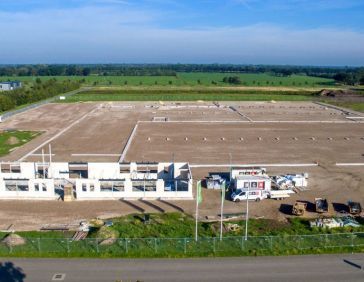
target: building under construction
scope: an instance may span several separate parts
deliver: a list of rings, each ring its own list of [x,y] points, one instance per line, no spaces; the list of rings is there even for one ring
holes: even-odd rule
[[[54,162],[28,162],[6,163],[1,163],[0,180],[0,199],[57,199],[62,198],[65,194],[65,187],[69,188],[73,199],[80,200],[127,199],[137,199],[141,198],[152,199],[192,199],[192,174],[188,163],[150,163],[146,164],[128,163],[98,163],[94,162],[82,163]]]

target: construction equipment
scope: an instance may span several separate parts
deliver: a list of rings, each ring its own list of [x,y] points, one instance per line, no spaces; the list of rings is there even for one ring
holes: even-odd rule
[[[328,203],[327,199],[321,198],[315,198],[315,209],[317,213],[327,213],[329,209]]]
[[[355,215],[360,214],[362,212],[362,208],[360,203],[358,202],[348,201],[348,203],[349,213]]]
[[[307,207],[307,203],[298,201],[296,201],[292,208],[292,214],[297,216],[301,216],[304,215],[305,212]]]

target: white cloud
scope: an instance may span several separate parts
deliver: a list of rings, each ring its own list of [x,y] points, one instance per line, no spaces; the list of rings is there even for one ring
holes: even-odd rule
[[[364,41],[364,34],[350,30],[318,28],[314,29],[292,29],[266,24],[232,27],[188,29],[178,28],[171,29],[158,27],[157,23],[161,15],[150,11],[134,10],[128,6],[122,5],[118,8],[104,7],[88,7],[59,10],[36,11],[25,13],[12,13],[0,12],[0,28],[7,33],[0,47],[0,63],[87,63],[110,62],[159,62],[234,63],[293,64],[326,65],[364,65],[364,55],[362,48]]]

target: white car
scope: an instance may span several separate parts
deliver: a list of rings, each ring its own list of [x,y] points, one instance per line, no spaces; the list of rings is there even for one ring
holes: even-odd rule
[[[248,196],[248,200],[253,200],[258,202],[259,201],[267,197],[266,196],[263,190],[252,190],[248,191],[244,190],[245,191],[239,190],[234,191],[231,196],[232,201],[237,202],[244,201],[244,200],[246,201]]]

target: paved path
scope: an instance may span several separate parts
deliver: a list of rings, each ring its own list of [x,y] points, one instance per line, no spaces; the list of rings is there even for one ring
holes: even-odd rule
[[[145,282],[152,281],[165,282],[176,281],[264,281],[290,281],[330,282],[341,281],[364,281],[364,254],[350,255],[341,255],[299,256],[273,257],[215,258],[189,259],[79,259],[0,259],[0,282],[25,281],[39,282],[56,281],[70,281],[75,282],[82,281],[86,282],[95,281],[100,282],[107,281],[111,282],[122,281],[141,281]],[[14,266],[22,269],[12,272],[15,278],[25,276],[25,278],[16,280],[7,275],[6,262],[11,262]],[[64,280],[51,280],[55,273],[65,274]]]

